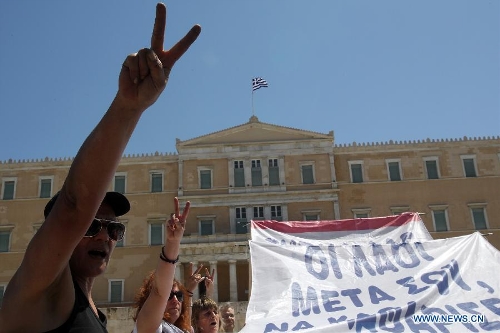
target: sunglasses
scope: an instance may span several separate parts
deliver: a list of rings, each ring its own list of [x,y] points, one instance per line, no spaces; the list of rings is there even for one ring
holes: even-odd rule
[[[93,237],[97,235],[101,230],[103,226],[106,228],[108,235],[112,240],[117,241],[122,240],[125,232],[125,225],[119,222],[105,219],[94,218],[90,226],[85,234],[85,237]]]
[[[183,300],[183,292],[181,291],[175,291],[177,292],[171,291],[168,300],[171,300],[175,295],[176,297],[179,302],[182,302]]]

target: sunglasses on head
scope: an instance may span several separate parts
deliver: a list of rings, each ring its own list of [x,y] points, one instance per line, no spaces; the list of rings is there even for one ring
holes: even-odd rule
[[[94,237],[100,232],[104,225],[110,238],[115,241],[119,241],[122,240],[125,232],[125,225],[117,221],[108,220],[104,219],[95,218],[92,222],[85,235],[85,237]]]
[[[177,292],[171,291],[170,295],[168,299],[169,300],[171,300],[174,296],[175,295],[178,301],[181,302],[182,302],[183,298],[183,292],[181,291],[175,291]]]

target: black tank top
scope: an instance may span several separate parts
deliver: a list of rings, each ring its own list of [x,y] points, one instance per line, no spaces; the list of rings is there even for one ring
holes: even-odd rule
[[[73,280],[75,291],[75,301],[73,309],[67,321],[59,327],[46,333],[64,333],[68,332],[75,333],[107,333],[106,325],[107,321],[106,317],[102,312],[98,310],[98,318],[95,314],[90,306],[87,298],[77,283]]]

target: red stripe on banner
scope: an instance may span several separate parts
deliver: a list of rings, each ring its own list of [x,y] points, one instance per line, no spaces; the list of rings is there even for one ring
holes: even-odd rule
[[[352,231],[361,230],[367,230],[376,229],[384,227],[398,227],[408,223],[420,221],[419,213],[407,212],[399,215],[391,216],[368,218],[364,218],[337,220],[307,221],[276,221],[272,220],[256,221],[252,220],[251,222],[252,228],[269,229],[288,234],[310,232]]]

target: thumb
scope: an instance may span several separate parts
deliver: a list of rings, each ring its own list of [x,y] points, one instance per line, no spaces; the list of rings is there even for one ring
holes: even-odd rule
[[[170,69],[167,70],[163,68],[163,66],[161,62],[156,54],[153,50],[149,49],[147,57],[148,65],[153,82],[155,86],[161,89],[165,87],[170,71]]]

